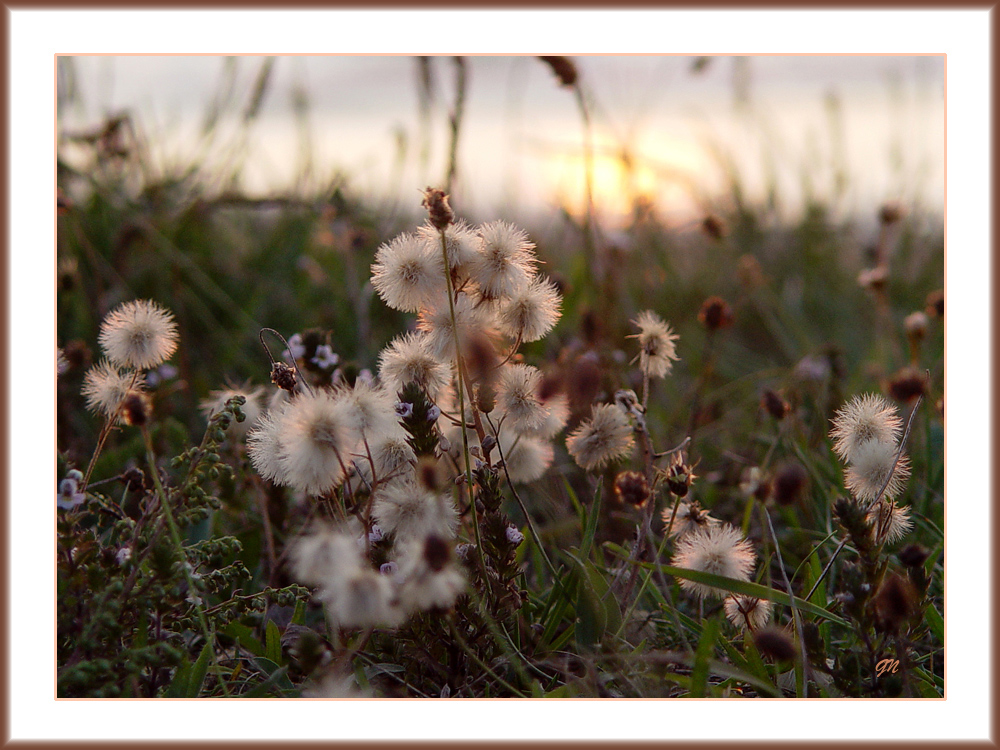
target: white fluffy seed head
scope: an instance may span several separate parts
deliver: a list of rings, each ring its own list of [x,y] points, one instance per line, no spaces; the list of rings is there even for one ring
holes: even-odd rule
[[[497,318],[500,331],[511,338],[526,342],[532,342],[543,338],[555,325],[561,314],[560,310],[561,298],[556,286],[547,278],[537,277],[519,291],[512,292],[499,308]]]
[[[523,231],[506,222],[496,221],[481,226],[479,230],[480,242],[479,251],[468,265],[469,277],[478,284],[481,295],[487,299],[500,299],[508,297],[524,289],[532,278],[537,261],[533,253],[534,246]]]
[[[431,305],[420,310],[417,329],[427,334],[427,345],[432,356],[439,361],[452,363],[456,358],[455,339],[455,331],[457,330],[460,349],[465,351],[476,336],[482,335],[489,339],[495,336],[494,316],[487,306],[477,306],[467,295],[460,293],[454,301],[454,326],[447,295],[439,295]]]
[[[433,254],[424,239],[408,234],[402,234],[377,250],[372,270],[371,284],[388,307],[404,312],[416,312],[444,288],[446,283],[440,254]]]
[[[278,483],[290,486],[307,494],[320,495],[331,491],[344,481],[344,469],[351,459],[351,454],[357,444],[352,417],[343,400],[328,391],[319,391],[315,393],[302,393],[267,414],[250,434],[248,444],[252,463],[261,475]]]
[[[461,220],[448,226],[445,230],[445,246],[448,260],[449,268],[457,273],[461,273],[472,259],[478,254],[480,242],[479,235]],[[441,257],[441,239],[439,231],[428,224],[424,224],[417,231],[417,236],[429,247],[429,252]]]
[[[767,625],[771,617],[772,605],[769,600],[743,595],[732,595],[726,598],[724,605],[725,614],[732,624],[741,630],[755,631]]]
[[[615,404],[600,404],[593,407],[591,416],[567,437],[567,449],[578,465],[589,471],[600,468],[612,461],[627,456],[633,448],[632,428],[625,413]]]
[[[676,351],[676,342],[678,337],[667,323],[649,309],[641,313],[633,323],[640,329],[640,333],[633,336],[638,339],[640,349],[639,362],[641,371],[649,377],[664,377],[671,371],[673,364],[678,358]]]
[[[428,548],[431,543],[440,546],[443,540],[430,537],[409,540],[398,547],[399,557],[399,569],[394,577],[398,582],[401,605],[405,611],[410,612],[433,609],[449,609],[466,587],[466,580],[460,569],[454,563],[454,550],[447,547],[448,561],[429,559]]]
[[[177,327],[172,313],[152,301],[144,300],[134,300],[123,304],[108,314],[102,323],[99,338],[100,346],[110,361],[119,366],[145,370],[157,366],[171,356],[177,348]]]
[[[512,483],[532,483],[542,477],[552,463],[554,456],[554,449],[551,443],[538,437],[519,435],[508,430],[503,430],[499,442],[503,457],[507,465],[507,472]]]
[[[743,581],[749,581],[756,559],[756,554],[750,542],[743,537],[739,530],[727,523],[687,534],[678,543],[671,564],[676,567],[718,575]],[[725,597],[728,593],[723,590],[683,578],[679,580],[681,588],[700,597],[715,596]]]
[[[115,415],[130,390],[141,390],[144,384],[136,378],[133,371],[122,372],[109,361],[104,360],[100,364],[90,368],[85,375],[81,392],[85,399],[88,409],[109,418]],[[118,421],[123,421],[119,414]],[[135,379],[136,385],[132,385]]]
[[[909,516],[909,509],[898,505],[891,501],[882,501],[868,511],[866,518],[871,528],[871,534],[876,544],[894,543],[905,537],[912,529],[913,523]]]
[[[496,382],[496,405],[503,417],[505,426],[517,432],[536,430],[542,427],[548,415],[548,408],[537,398],[537,391],[541,378],[541,373],[537,368],[522,364],[513,364],[502,367],[497,375]]]
[[[845,471],[845,485],[855,498],[864,505],[869,505],[876,501],[883,486],[885,486],[884,498],[889,499],[897,497],[904,487],[910,471],[908,458],[902,454],[896,464],[897,447],[895,442],[886,442],[872,438],[852,450],[853,459]]]
[[[379,354],[379,377],[389,392],[398,394],[410,382],[417,383],[433,400],[448,385],[451,373],[450,367],[431,351],[428,334],[423,332],[411,332],[396,339]]]
[[[833,448],[843,461],[853,462],[862,446],[872,441],[895,445],[901,435],[903,425],[895,407],[878,394],[863,394],[858,396],[839,410],[832,421],[833,427],[830,434],[834,441]]]
[[[396,398],[394,394],[380,385],[375,385],[358,378],[353,388],[346,389],[338,396],[343,402],[345,412],[350,420],[350,427],[359,442],[367,439],[370,442],[380,441],[385,437],[398,433],[400,429],[398,417],[395,411]]]
[[[454,538],[458,523],[458,514],[450,498],[445,495],[428,491],[415,482],[403,481],[394,481],[376,491],[371,513],[384,533],[394,534],[397,540],[409,540],[434,535],[449,539]]]

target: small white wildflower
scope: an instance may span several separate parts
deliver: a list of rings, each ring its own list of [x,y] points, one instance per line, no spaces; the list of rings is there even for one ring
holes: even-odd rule
[[[172,314],[152,301],[138,300],[125,303],[108,314],[101,325],[99,342],[108,359],[118,366],[140,369],[149,369],[159,364],[171,356],[177,348],[177,327]]]
[[[283,356],[287,359],[294,361],[303,358],[305,355],[306,349],[304,345],[302,337],[300,333],[294,333],[287,341],[289,348],[283,351]]]
[[[121,547],[116,553],[115,558],[118,565],[123,566],[132,558],[132,550],[128,547]]]
[[[76,479],[72,477],[67,477],[62,480],[59,485],[59,491],[56,497],[56,504],[61,509],[72,509],[84,503],[86,499],[86,494],[78,491],[78,483]]]
[[[404,312],[416,312],[444,288],[446,283],[440,254],[434,254],[426,242],[410,234],[403,234],[378,249],[372,268],[371,284],[388,307]]]
[[[323,369],[329,369],[337,365],[340,360],[339,356],[335,354],[330,346],[325,344],[317,345],[315,356],[312,358],[312,362]]]

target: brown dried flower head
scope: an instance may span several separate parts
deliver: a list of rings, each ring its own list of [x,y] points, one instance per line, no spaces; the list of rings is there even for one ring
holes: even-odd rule
[[[730,326],[734,320],[734,316],[732,310],[726,301],[720,297],[716,296],[712,296],[705,300],[698,314],[698,320],[710,331],[715,331]]]

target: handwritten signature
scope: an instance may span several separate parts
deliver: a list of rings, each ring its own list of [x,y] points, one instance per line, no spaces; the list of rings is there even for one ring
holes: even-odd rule
[[[900,662],[897,660],[887,658],[880,661],[876,664],[876,676],[880,677],[887,673],[891,674],[895,674]]]

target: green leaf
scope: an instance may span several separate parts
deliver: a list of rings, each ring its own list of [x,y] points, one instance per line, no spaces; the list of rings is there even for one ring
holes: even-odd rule
[[[188,697],[191,669],[191,664],[189,659],[185,656],[183,662],[178,666],[173,679],[167,688],[165,693],[165,697],[170,698],[183,698]]]
[[[281,691],[294,689],[286,674],[288,666],[278,668],[271,672],[266,680],[241,696],[247,698],[256,698],[265,697],[269,695],[273,689],[277,688]],[[255,663],[267,661],[259,658],[254,660]]]
[[[266,628],[266,639],[265,656],[275,664],[280,665],[282,661],[282,653],[280,632],[273,620],[268,620]]]
[[[206,643],[191,670],[186,697],[193,698],[197,698],[200,694],[203,687],[212,653],[212,648],[210,643]]]
[[[717,617],[706,620],[695,654],[691,677],[691,688],[690,693],[691,697],[701,698],[706,696],[708,680],[709,663],[714,652],[715,643],[719,633],[719,623]]]
[[[262,657],[266,654],[264,647],[254,635],[252,629],[242,623],[236,622],[230,622],[220,633],[234,639],[245,649],[255,656]]]
[[[925,615],[929,628],[936,638],[940,643],[944,643],[944,622],[941,615],[932,604],[928,604]]]
[[[291,621],[292,624],[303,626],[305,625],[306,605],[305,601],[301,599],[297,599]]]

